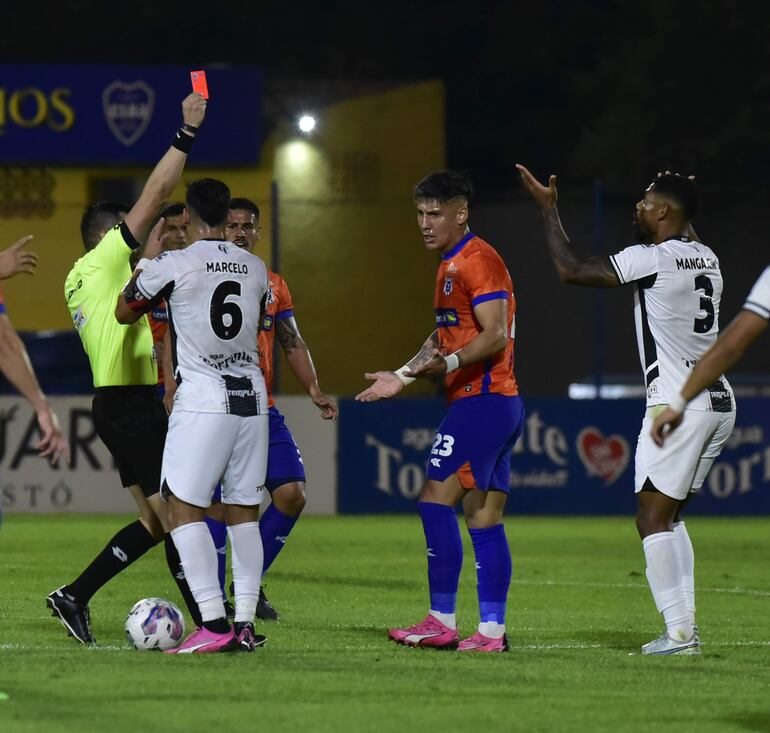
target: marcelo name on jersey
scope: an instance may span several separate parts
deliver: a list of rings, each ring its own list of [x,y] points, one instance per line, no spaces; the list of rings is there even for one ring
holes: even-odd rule
[[[247,265],[242,263],[223,261],[219,261],[215,262],[206,262],[206,273],[220,273],[241,274],[246,275],[249,271]]]

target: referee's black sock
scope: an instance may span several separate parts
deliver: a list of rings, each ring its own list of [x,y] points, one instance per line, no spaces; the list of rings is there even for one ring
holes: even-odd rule
[[[177,549],[170,534],[166,534],[164,542],[167,563],[170,571],[176,582],[179,590],[184,600],[193,622],[196,626],[201,627],[203,623],[198,605],[193,596],[185,576]]]
[[[141,522],[137,520],[121,529],[74,582],[66,586],[65,590],[83,605],[87,605],[92,596],[105,584],[158,543]]]

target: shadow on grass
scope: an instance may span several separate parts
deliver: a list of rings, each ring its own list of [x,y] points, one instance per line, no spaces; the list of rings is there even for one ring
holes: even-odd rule
[[[421,591],[425,586],[425,581],[387,579],[372,577],[362,577],[340,576],[322,574],[296,573],[290,573],[271,570],[270,579],[309,584],[316,584],[326,586],[333,585],[347,587],[355,587],[392,590],[410,590]]]
[[[726,722],[735,724],[747,730],[752,731],[770,732],[770,712],[752,712],[724,718],[722,719]]]

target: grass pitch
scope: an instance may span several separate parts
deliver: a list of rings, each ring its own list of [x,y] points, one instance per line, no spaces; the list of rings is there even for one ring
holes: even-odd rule
[[[508,634],[513,649],[506,655],[468,655],[400,647],[386,640],[386,628],[418,621],[427,609],[424,545],[418,517],[303,518],[266,580],[268,596],[281,613],[281,623],[260,625],[269,643],[254,653],[177,657],[125,649],[122,625],[131,604],[146,596],[165,596],[180,603],[175,586],[167,574],[162,549],[158,547],[99,592],[90,605],[98,648],[86,649],[68,638],[44,606],[44,595],[73,576],[128,518],[117,516],[9,516],[0,533],[0,693],[0,730],[4,733],[51,731],[299,731],[432,731],[646,731],[667,728],[677,731],[770,731],[770,519],[691,519],[687,524],[695,546],[698,617],[704,652],[701,657],[646,658],[637,652],[663,629],[645,582],[642,551],[630,518],[510,518],[506,523],[514,561],[514,579],[509,598]],[[477,623],[474,562],[467,543],[458,612],[462,635],[470,634]]]

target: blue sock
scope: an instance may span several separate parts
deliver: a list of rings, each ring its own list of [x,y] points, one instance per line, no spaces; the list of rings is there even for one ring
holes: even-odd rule
[[[430,596],[430,610],[451,614],[455,612],[457,590],[463,557],[463,548],[455,511],[453,507],[427,502],[418,502],[417,506],[423,525],[426,541],[428,560],[428,573]]]
[[[218,566],[218,577],[223,599],[228,598],[225,591],[226,575],[226,558],[227,536],[227,524],[205,516],[205,522],[212,537],[217,554]]]
[[[505,623],[507,597],[512,575],[512,564],[510,552],[503,523],[491,527],[469,530],[474,549],[477,571],[477,587],[481,622]]]
[[[264,552],[263,571],[264,575],[283,548],[298,518],[286,515],[279,511],[272,503],[260,519],[259,523]]]

